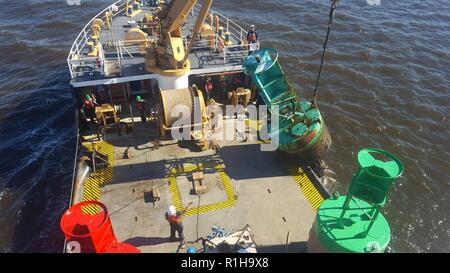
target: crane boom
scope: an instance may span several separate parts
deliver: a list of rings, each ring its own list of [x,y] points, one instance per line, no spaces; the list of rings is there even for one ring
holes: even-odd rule
[[[193,43],[196,38],[200,36],[200,32],[202,28],[207,16],[213,2],[213,0],[204,0],[202,6],[202,7],[196,21],[193,30],[193,34],[186,50],[186,54],[182,62],[181,61],[181,65],[182,67],[187,60],[194,43]]]
[[[198,0],[174,0],[171,7],[164,22],[162,23],[164,28],[170,33],[179,29],[180,29],[186,20],[186,18],[193,8],[197,1]]]
[[[153,73],[176,74],[185,74],[190,68],[188,57],[193,44],[193,39],[191,38],[188,49],[185,49],[181,30],[186,21],[189,14],[191,12],[198,0],[174,0],[170,6],[167,6],[160,11],[160,16],[161,34],[156,51],[156,54],[148,54],[148,59],[151,60],[156,58],[156,61],[149,61],[149,63],[153,63],[157,65],[146,65],[148,71]],[[207,16],[213,0],[204,0],[193,30],[193,37],[197,37]]]

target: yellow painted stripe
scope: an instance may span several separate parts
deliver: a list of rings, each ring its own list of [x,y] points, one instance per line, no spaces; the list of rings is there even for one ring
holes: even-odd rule
[[[300,168],[291,168],[290,167],[289,172],[292,176],[294,181],[299,185],[301,190],[305,196],[309,204],[310,204],[314,211],[317,211],[321,204],[324,200],[322,196],[303,170],[299,167]]]
[[[108,160],[106,168],[101,169],[97,169],[95,173],[91,173],[84,183],[83,186],[83,201],[100,201],[101,193],[101,186],[112,181],[113,177],[114,155],[114,146],[108,143],[103,141],[94,142],[96,152],[101,154],[106,155]],[[93,205],[82,207],[82,213],[93,215],[97,214],[99,210],[97,206]],[[89,142],[85,142],[81,144],[87,149],[92,152],[92,144]]]
[[[173,205],[179,210],[183,210],[183,208],[176,177],[182,174],[186,174],[196,170],[202,171],[206,168],[214,168],[219,175],[221,181],[224,187],[225,192],[227,196],[227,200],[225,201],[212,204],[203,205],[197,208],[192,208],[188,210],[185,214],[185,216],[190,216],[227,208],[235,205],[236,200],[233,188],[228,176],[225,171],[225,167],[224,164],[217,163],[211,162],[206,163],[201,163],[197,165],[187,166],[183,166],[182,169],[170,169],[168,176],[169,189],[171,193]]]

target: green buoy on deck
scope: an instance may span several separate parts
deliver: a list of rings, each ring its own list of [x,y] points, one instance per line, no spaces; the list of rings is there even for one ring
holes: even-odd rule
[[[336,196],[324,201],[318,209],[316,218],[312,228],[308,242],[308,252],[351,252],[355,253],[384,252],[390,241],[390,230],[389,225],[379,210],[385,205],[388,193],[393,183],[403,173],[403,166],[399,159],[385,151],[374,149],[363,149],[358,154],[358,161],[360,166],[353,178],[347,196]]]

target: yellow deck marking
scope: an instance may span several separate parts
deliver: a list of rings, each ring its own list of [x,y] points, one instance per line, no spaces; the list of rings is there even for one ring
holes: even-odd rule
[[[185,216],[190,216],[204,213],[217,210],[224,209],[230,207],[234,205],[236,201],[234,191],[231,183],[228,176],[225,172],[225,165],[218,163],[202,163],[198,166],[194,165],[193,166],[183,167],[182,169],[178,169],[174,168],[170,170],[168,177],[169,189],[171,193],[172,197],[172,201],[177,210],[183,210],[182,202],[181,199],[177,184],[177,179],[175,178],[181,174],[186,174],[192,172],[196,170],[202,171],[206,168],[214,168],[219,175],[224,187],[227,196],[227,200],[225,201],[212,204],[203,205],[199,207],[189,209],[185,214]]]
[[[96,152],[107,156],[107,166],[101,169],[97,169],[95,173],[91,173],[84,183],[83,188],[83,201],[100,201],[101,186],[112,181],[113,176],[114,154],[114,147],[110,144],[103,141],[94,142]],[[98,206],[85,206],[82,210],[84,213],[94,215],[98,212]],[[92,152],[92,144],[89,142],[85,142],[81,144],[87,149]]]
[[[262,129],[264,124],[262,120],[245,120],[245,125],[249,128],[251,128],[257,131],[260,131]]]
[[[315,212],[319,208],[321,204],[324,200],[322,196],[310,180],[304,171],[299,167],[300,168],[293,168],[289,169],[289,173],[293,176],[294,181],[299,185],[301,190],[305,196],[307,200]]]

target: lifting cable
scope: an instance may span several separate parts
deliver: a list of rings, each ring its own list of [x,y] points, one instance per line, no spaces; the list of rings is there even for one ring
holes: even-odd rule
[[[333,22],[333,20],[336,8],[337,8],[337,4],[339,0],[331,0],[331,5],[329,15],[329,20],[327,32],[325,40],[323,47],[323,51],[317,79],[315,88],[314,92],[314,96],[312,104],[313,108],[314,106],[315,108],[316,104],[318,93],[319,83],[320,79],[326,51],[332,26]]]

